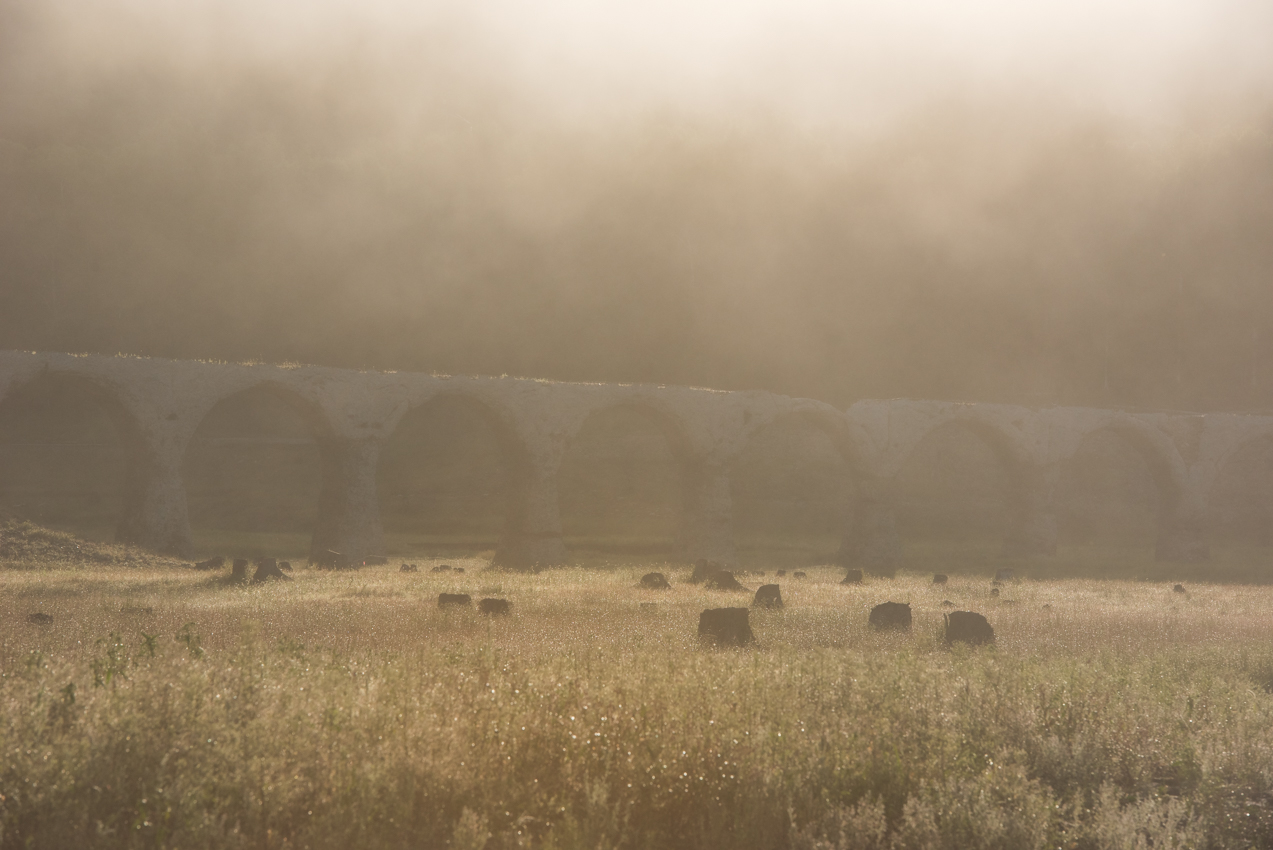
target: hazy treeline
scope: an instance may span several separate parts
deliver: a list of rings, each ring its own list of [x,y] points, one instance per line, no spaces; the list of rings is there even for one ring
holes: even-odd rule
[[[1273,409],[1273,115],[1266,88],[1248,84],[1219,99],[1205,86],[1146,119],[1052,89],[1012,85],[945,88],[865,124],[786,112],[781,80],[752,80],[765,97],[635,98],[601,89],[584,102],[554,96],[478,18],[441,6],[394,31],[392,14],[371,23],[329,15],[318,22],[194,6],[187,16],[133,2],[69,5],[1,0],[0,30],[0,347],[240,360],[301,361],[344,366],[760,388],[847,404],[857,398],[899,396],[1206,410]]]

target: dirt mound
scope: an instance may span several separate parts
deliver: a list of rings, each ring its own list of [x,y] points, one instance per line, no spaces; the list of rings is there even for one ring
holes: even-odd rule
[[[70,533],[46,528],[28,521],[18,520],[6,520],[0,523],[0,568],[16,569],[79,568],[94,566],[159,567],[185,567],[187,562],[149,552],[133,546],[88,541]]]

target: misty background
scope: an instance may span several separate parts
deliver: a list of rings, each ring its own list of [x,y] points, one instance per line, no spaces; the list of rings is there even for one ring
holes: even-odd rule
[[[582,2],[403,3],[0,0],[0,348],[102,353],[770,390],[846,406],[859,398],[896,397],[1202,411],[1273,411],[1273,5],[1245,0],[1042,4],[995,2],[597,4]],[[253,396],[227,402],[200,427],[185,469],[193,525],[200,532],[304,534],[312,524],[318,471],[313,436],[286,410]],[[0,409],[0,511],[93,530],[117,514],[122,458],[115,426],[82,393],[37,386]],[[486,547],[498,536],[505,487],[491,437],[464,411],[429,409],[409,418],[386,449],[379,483],[387,530]],[[656,549],[674,538],[680,498],[669,449],[652,424],[619,419],[590,422],[560,472],[566,536]],[[745,535],[800,537],[808,551],[832,551],[855,491],[826,438],[797,429],[760,435],[734,470],[736,525]],[[909,538],[997,540],[1006,521],[1004,473],[985,444],[955,427],[928,438],[898,478],[899,520]],[[1063,475],[1062,542],[1151,542],[1158,496],[1144,461],[1110,435],[1095,434]],[[1215,527],[1267,546],[1273,510],[1273,449],[1263,444],[1235,461],[1217,486]]]
[[[1273,409],[1273,7],[1258,2],[1086,3],[1030,10],[1008,3],[694,4],[380,4],[0,1],[0,346],[161,356],[765,389],[844,405],[871,396],[1203,410]]]

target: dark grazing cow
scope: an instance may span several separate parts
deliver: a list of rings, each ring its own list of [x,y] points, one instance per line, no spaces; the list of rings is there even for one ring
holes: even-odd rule
[[[784,607],[779,585],[775,584],[768,584],[760,587],[756,592],[753,602],[753,607],[775,609],[779,609]]]
[[[910,631],[912,623],[912,613],[909,603],[896,603],[890,601],[874,606],[869,614],[868,621],[871,628],[878,630],[893,630]]]
[[[746,646],[754,642],[754,636],[749,625],[749,608],[722,608],[705,610],[701,613],[698,631],[699,640],[721,646]]]
[[[744,591],[748,589],[740,584],[731,572],[727,570],[719,570],[709,575],[705,581],[704,586],[709,589],[733,591]]]
[[[671,589],[671,586],[666,577],[663,573],[655,572],[644,574],[640,581],[641,588],[658,590]]]
[[[483,598],[478,605],[480,613],[490,616],[506,616],[511,614],[511,602],[505,599],[489,598]]]
[[[963,611],[954,611],[945,616],[945,644],[951,645],[957,642],[962,642],[974,646],[995,643],[995,632],[984,616],[978,613]]]

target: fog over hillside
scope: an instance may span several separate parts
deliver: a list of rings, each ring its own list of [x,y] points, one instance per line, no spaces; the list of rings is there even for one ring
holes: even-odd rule
[[[892,396],[1206,410],[1273,410],[1273,6],[1262,2],[1074,3],[1053,9],[1003,2],[640,4],[540,3],[402,4],[0,0],[0,348],[136,353],[167,357],[310,362],[342,366],[758,388],[847,404],[858,398]]]

